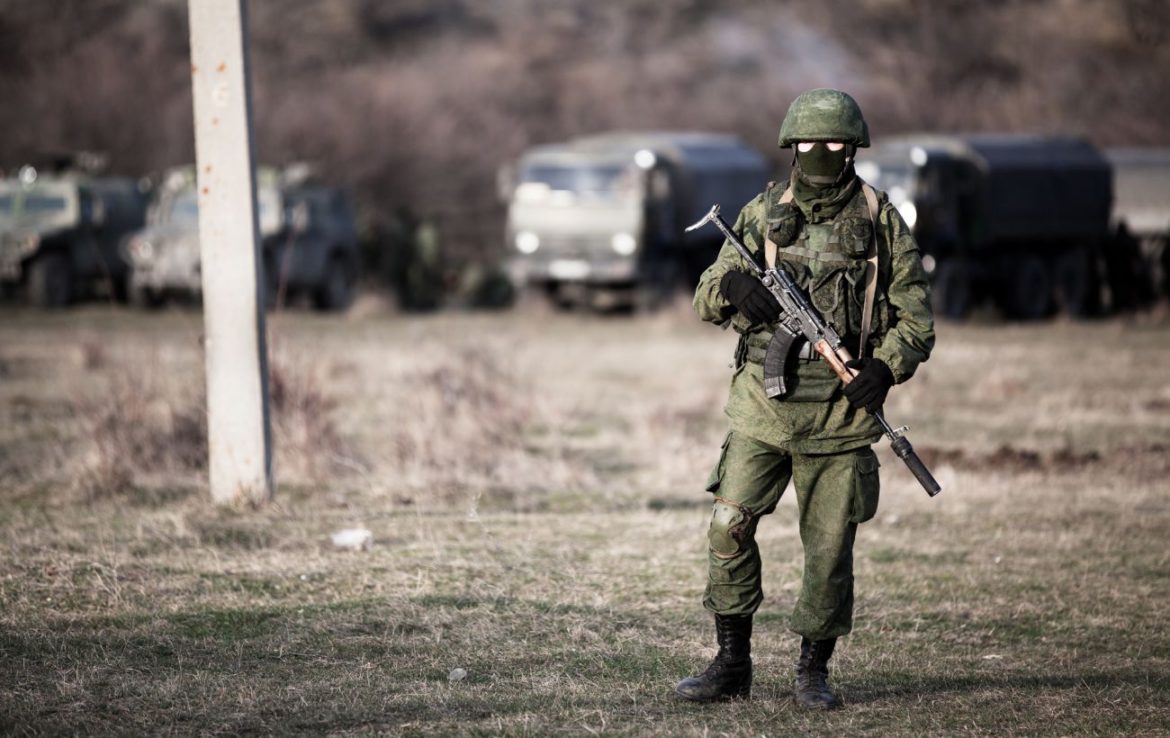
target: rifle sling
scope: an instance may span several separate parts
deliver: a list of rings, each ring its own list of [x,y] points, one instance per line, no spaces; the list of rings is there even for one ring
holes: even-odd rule
[[[870,252],[867,260],[865,297],[860,332],[860,340],[858,346],[859,358],[864,357],[868,348],[867,344],[872,325],[873,310],[876,294],[878,270],[877,223],[879,208],[877,196],[874,188],[867,183],[862,182],[862,190],[866,199],[872,227],[872,234],[870,246]]]

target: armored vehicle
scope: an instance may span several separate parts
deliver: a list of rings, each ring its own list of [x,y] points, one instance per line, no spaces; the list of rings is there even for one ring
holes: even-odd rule
[[[17,177],[0,180],[0,282],[10,287],[24,285],[31,303],[42,307],[57,308],[102,289],[116,297],[124,296],[128,269],[120,248],[124,239],[144,224],[147,199],[136,180],[116,177],[96,177],[76,172],[40,173],[32,166],[20,169]]]
[[[1114,196],[1113,219],[1118,243],[1130,243],[1139,250],[1139,264],[1148,279],[1150,289],[1164,296],[1170,296],[1170,149],[1110,149],[1105,152],[1114,169]]]
[[[716,232],[682,233],[685,226],[706,213],[715,202],[734,213],[763,188],[769,175],[765,157],[732,136],[703,133],[660,132],[656,133],[609,133],[535,147],[521,156],[511,176],[505,176],[502,192],[508,203],[506,238],[513,254],[508,267],[514,283],[542,288],[558,305],[585,304],[600,307],[635,304],[644,298],[658,299],[683,282],[695,283],[702,270],[714,259],[721,241]]]
[[[1100,306],[1100,276],[1111,244],[1110,211],[1112,200],[1112,177],[1109,162],[1092,144],[1077,138],[1016,135],[917,136],[890,139],[858,152],[857,172],[862,178],[886,192],[913,231],[924,254],[923,263],[932,274],[936,312],[951,318],[962,318],[976,301],[991,298],[1011,317],[1036,320],[1058,308],[1071,315],[1084,315]]]
[[[308,296],[318,310],[345,310],[350,303],[357,274],[357,238],[354,218],[347,198],[340,190],[312,183],[301,173],[261,169],[257,176],[258,217],[262,244],[264,282],[270,306],[300,295]],[[193,167],[171,170],[150,210],[148,226],[129,240],[125,248],[132,267],[130,294],[133,301],[148,306],[158,305],[170,294],[200,295],[202,286],[198,222],[198,198]]]

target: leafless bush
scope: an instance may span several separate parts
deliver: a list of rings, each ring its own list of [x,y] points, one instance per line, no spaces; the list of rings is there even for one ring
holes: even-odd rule
[[[107,392],[99,399],[78,402],[76,409],[82,420],[90,447],[82,458],[82,468],[77,477],[79,488],[88,495],[97,497],[115,494],[150,476],[186,480],[205,469],[207,456],[206,415],[201,391],[178,396],[164,389],[158,380],[144,372],[127,367],[118,367]]]
[[[283,479],[321,479],[333,474],[344,473],[351,464],[345,463],[354,456],[337,429],[334,419],[337,411],[337,402],[325,393],[320,366],[301,364],[279,359],[270,363],[269,378],[270,411],[273,425],[275,460],[278,475]]]
[[[75,400],[75,410],[81,421],[88,448],[83,452],[76,476],[78,489],[90,497],[109,496],[139,484],[201,484],[205,477],[208,457],[206,399],[201,380],[191,385],[159,378],[147,365],[112,365],[109,389],[98,399]],[[278,359],[270,367],[270,404],[276,466],[280,479],[290,481],[318,480],[348,471],[354,463],[353,455],[335,425],[336,402],[325,393],[318,368]]]
[[[451,492],[467,488],[481,489],[505,482],[499,473],[500,469],[515,468],[517,459],[525,456],[523,441],[527,423],[532,416],[533,408],[529,398],[511,373],[503,369],[497,356],[484,349],[469,348],[441,356],[436,362],[410,370],[397,382],[400,423],[389,432],[389,445],[397,475],[409,487]],[[521,475],[519,479],[508,478],[507,483],[522,487],[532,482],[532,475]]]

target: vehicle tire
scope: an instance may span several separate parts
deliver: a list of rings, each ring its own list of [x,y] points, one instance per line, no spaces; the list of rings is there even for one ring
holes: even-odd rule
[[[662,261],[645,270],[644,278],[635,285],[635,311],[642,313],[653,313],[668,307],[684,288],[686,277],[686,272],[683,264],[677,261]]]
[[[1153,252],[1155,255],[1152,259],[1161,266],[1161,282],[1159,291],[1155,293],[1162,297],[1166,297],[1170,298],[1170,239],[1163,237],[1156,242]]]
[[[1057,304],[1061,312],[1070,317],[1084,317],[1089,314],[1093,303],[1092,294],[1096,287],[1087,251],[1081,248],[1077,248],[1060,255],[1056,260],[1054,266],[1054,279]]]
[[[570,312],[576,310],[584,304],[587,296],[584,289],[580,285],[576,285],[554,282],[545,284],[544,292],[549,303],[559,312]]]
[[[949,259],[942,262],[936,271],[932,286],[932,303],[935,314],[951,320],[964,320],[971,308],[973,290],[971,270],[968,264],[960,259]]]
[[[287,295],[280,294],[280,280],[279,269],[273,256],[266,251],[263,260],[263,273],[260,283],[260,294],[265,310],[272,311],[282,308],[287,301]]]
[[[1007,306],[1012,317],[1025,321],[1038,320],[1048,315],[1052,304],[1053,292],[1053,280],[1047,265],[1037,256],[1023,256],[1014,265],[1009,290]]]
[[[65,307],[71,302],[73,288],[70,261],[62,254],[51,253],[38,257],[30,266],[28,282],[30,303],[38,307],[52,309]]]
[[[323,279],[316,289],[314,295],[314,303],[316,308],[321,311],[341,312],[347,310],[352,301],[353,279],[351,271],[345,259],[340,256],[334,256],[329,260]]]
[[[155,310],[161,307],[164,301],[162,295],[154,289],[141,285],[130,284],[128,288],[128,300],[131,306],[141,309]]]

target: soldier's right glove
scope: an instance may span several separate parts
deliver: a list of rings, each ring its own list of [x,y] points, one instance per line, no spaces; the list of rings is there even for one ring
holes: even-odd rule
[[[740,271],[733,270],[726,273],[721,280],[719,287],[721,293],[741,314],[754,324],[764,324],[774,322],[780,315],[780,305],[768,290],[757,278]]]

